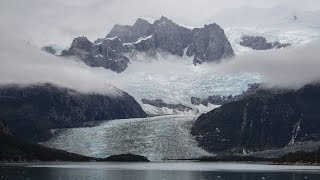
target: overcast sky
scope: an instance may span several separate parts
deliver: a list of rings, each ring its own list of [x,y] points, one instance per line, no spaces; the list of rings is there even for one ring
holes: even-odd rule
[[[48,1],[40,0],[0,0],[0,17],[1,23],[0,27],[1,35],[10,34],[23,39],[37,46],[45,44],[55,43],[68,45],[75,36],[87,35],[91,41],[96,38],[105,36],[112,26],[117,23],[124,24],[132,24],[138,16],[158,18],[163,15],[186,25],[194,26],[198,26],[211,19],[218,12],[227,12],[226,8],[254,7],[263,8],[279,7],[302,10],[316,10],[320,9],[320,1],[314,0],[222,0],[126,0],[52,0]]]
[[[215,0],[126,0],[52,0],[48,1],[42,0],[0,0],[0,7],[0,84],[15,82],[20,83],[49,82],[76,89],[85,92],[102,92],[108,87],[105,83],[116,84],[108,79],[103,68],[90,68],[82,63],[63,60],[40,51],[41,46],[53,43],[61,44],[68,46],[75,37],[85,35],[91,40],[100,37],[104,37],[115,23],[126,24],[131,24],[139,17],[147,17],[158,18],[162,15],[189,26],[203,26],[203,23],[213,23],[214,19],[218,19],[215,14],[232,14],[231,19],[240,19],[247,18],[252,21],[244,11],[249,11],[253,8],[273,8],[266,10],[254,9],[255,13],[263,12],[267,16],[273,15],[273,19],[291,12],[312,11],[319,10],[320,1],[314,0],[228,0],[221,1]],[[261,73],[271,85],[279,85],[292,86],[296,88],[308,83],[316,81],[320,78],[320,72],[318,68],[320,64],[318,60],[320,42],[303,47],[281,51],[258,52],[245,56],[236,57],[233,61],[222,64],[216,68],[229,72],[248,72]],[[319,18],[320,10],[310,19],[317,20],[310,25],[320,27]],[[254,17],[259,21],[266,22],[258,17]],[[237,15],[229,12],[238,12],[242,15]],[[233,8],[243,9],[238,11]]]

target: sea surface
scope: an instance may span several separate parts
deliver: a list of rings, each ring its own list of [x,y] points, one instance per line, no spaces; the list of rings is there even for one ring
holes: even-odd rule
[[[298,166],[276,165],[245,163],[213,163],[191,162],[162,162],[140,163],[97,163],[93,162],[91,163],[44,163],[22,164],[0,164],[0,179],[17,180],[85,180],[159,180],[242,180],[320,180],[320,166]]]

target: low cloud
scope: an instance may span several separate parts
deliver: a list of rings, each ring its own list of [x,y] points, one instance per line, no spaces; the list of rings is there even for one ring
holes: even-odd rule
[[[43,52],[24,41],[4,38],[0,43],[0,85],[15,84],[25,85],[43,83],[51,83],[60,86],[74,89],[83,93],[92,93],[92,92],[111,95],[116,95],[120,93],[115,87],[111,86],[112,82],[108,80],[105,69],[101,68],[93,68],[89,67],[83,63],[70,59],[56,57],[45,52]]]
[[[286,49],[263,51],[256,51],[252,53],[235,57],[235,58],[221,64],[217,66],[213,65],[213,69],[219,71],[230,73],[235,73],[246,72],[257,73],[261,75],[263,79],[267,86],[271,87],[288,88],[292,88],[296,89],[310,83],[316,83],[320,82],[320,73],[319,69],[320,65],[320,50],[320,41],[315,41],[311,43],[304,46],[294,47]]]

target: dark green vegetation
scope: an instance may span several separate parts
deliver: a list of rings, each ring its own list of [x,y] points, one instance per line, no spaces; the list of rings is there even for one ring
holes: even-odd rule
[[[320,135],[320,85],[309,85],[295,91],[280,91],[259,89],[254,93],[238,101],[228,103],[220,107],[200,116],[195,123],[191,132],[196,138],[200,146],[208,151],[220,154],[226,154],[241,153],[244,151],[257,151],[275,148],[282,148],[288,145],[292,145],[297,142],[310,141],[319,141]]]
[[[51,129],[79,127],[85,126],[93,122],[97,122],[105,120],[128,118],[137,118],[146,117],[147,115],[136,101],[128,94],[119,90],[120,96],[92,94],[82,94],[70,89],[61,88],[48,84],[41,85],[35,85],[26,87],[10,86],[0,87],[0,118],[10,129],[13,135],[35,142],[44,141],[51,137]]]
[[[301,151],[293,153],[289,153],[280,158],[275,160],[275,162],[282,163],[305,163],[320,164],[320,149],[319,149],[315,151],[307,152]]]
[[[123,162],[149,162],[149,161],[146,157],[138,155],[128,154],[121,154],[117,155],[113,155],[104,159],[102,159],[102,161],[106,161]]]

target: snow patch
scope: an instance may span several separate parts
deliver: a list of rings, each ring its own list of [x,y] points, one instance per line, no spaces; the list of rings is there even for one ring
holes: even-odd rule
[[[149,39],[153,37],[153,35],[148,35],[150,36],[140,38],[135,42],[133,43],[136,44],[137,44],[141,42]]]
[[[109,38],[105,38],[105,40],[114,40],[118,38],[118,36],[114,36],[116,37]]]

